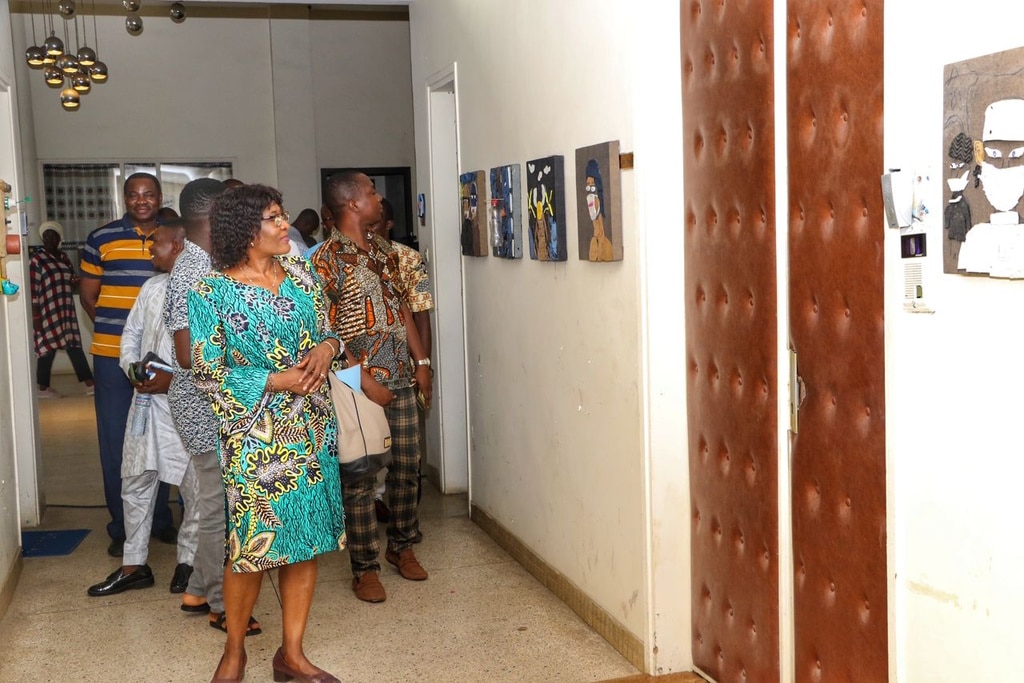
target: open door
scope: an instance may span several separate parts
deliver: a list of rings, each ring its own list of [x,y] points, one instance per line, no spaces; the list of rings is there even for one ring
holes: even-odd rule
[[[686,357],[691,501],[692,633],[695,666],[715,681],[885,681],[888,677],[883,299],[883,217],[879,181],[882,170],[883,0],[833,6],[813,0],[714,2],[681,2],[683,100]],[[778,404],[791,370],[778,359],[778,318],[789,319],[790,340],[797,353],[794,387],[799,408],[789,450],[780,461],[780,436],[790,427],[790,415]],[[777,218],[779,185],[789,201]],[[781,130],[786,144],[776,157],[776,138]],[[784,27],[785,50],[775,48]]]
[[[791,340],[796,352],[800,410],[791,453],[795,623],[795,669],[797,681],[887,681],[888,665],[883,280],[884,215],[879,181],[883,168],[883,0],[831,5],[813,0],[789,0],[787,41],[789,204],[789,296]]]

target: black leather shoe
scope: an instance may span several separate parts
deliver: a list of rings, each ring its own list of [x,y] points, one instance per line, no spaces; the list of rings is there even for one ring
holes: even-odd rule
[[[158,531],[153,529],[151,536],[158,539],[161,542],[167,544],[175,544],[177,541],[178,531],[174,526],[170,526]]]
[[[193,572],[193,567],[186,563],[179,563],[176,567],[170,585],[170,593],[179,594],[184,592],[188,585],[190,577]]]
[[[123,557],[123,548],[125,539],[113,539],[107,549],[108,554],[112,557]]]
[[[128,575],[123,572],[123,567],[119,568],[108,576],[105,580],[88,588],[87,595],[95,597],[113,595],[132,589],[138,589],[151,587],[156,583],[149,565],[143,565]]]

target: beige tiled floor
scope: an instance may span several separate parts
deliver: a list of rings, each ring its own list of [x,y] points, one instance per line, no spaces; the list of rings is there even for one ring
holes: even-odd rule
[[[598,681],[636,675],[638,671],[468,520],[466,496],[442,496],[428,485],[420,508],[425,539],[416,552],[431,575],[426,583],[406,582],[387,564],[381,575],[389,596],[385,603],[370,606],[352,595],[346,553],[333,553],[322,560],[305,650],[314,662],[346,681],[507,681],[511,682]],[[47,509],[44,529],[88,528],[93,530],[70,556],[27,559],[14,600],[0,624],[0,681],[205,681],[211,677],[222,643],[222,633],[207,627],[205,616],[189,617],[178,609],[179,599],[167,590],[174,563],[174,547],[152,542],[149,561],[157,578],[157,586],[106,598],[89,598],[84,590],[118,566],[106,553],[105,508],[55,508],[59,505],[103,505],[91,404],[71,378],[59,377],[53,383],[69,397],[40,402]],[[265,632],[248,640],[248,681],[271,680],[270,661],[280,639],[280,616],[274,572],[266,577],[256,611]]]

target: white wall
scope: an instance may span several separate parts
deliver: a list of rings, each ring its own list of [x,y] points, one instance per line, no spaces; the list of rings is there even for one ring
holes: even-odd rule
[[[924,299],[936,312],[932,315],[903,313],[898,235],[890,230],[887,236],[887,390],[890,487],[895,513],[896,657],[898,680],[912,682],[1021,680],[1020,616],[1024,611],[1024,546],[1021,542],[1021,483],[1024,479],[1023,359],[1022,355],[1024,282],[942,274],[941,195],[928,197],[936,219],[928,230],[929,260]],[[942,145],[943,65],[1023,45],[1024,7],[998,0],[982,0],[966,5],[945,0],[924,6],[917,2],[889,0],[886,4],[885,166],[921,171],[928,168],[942,176],[947,157]]]
[[[568,262],[506,261],[493,258],[464,258],[470,405],[472,500],[604,608],[651,649],[660,643],[669,654],[651,664],[664,672],[689,664],[688,510],[684,412],[681,385],[682,235],[663,198],[678,196],[681,185],[678,7],[647,8],[640,23],[628,4],[607,0],[527,1],[511,4],[435,0],[411,6],[410,16],[419,188],[428,188],[425,84],[429,76],[457,61],[461,172],[557,154],[565,155]],[[574,155],[577,147],[619,138],[624,152],[636,150],[638,170],[622,174],[625,260],[611,265],[580,262],[575,238]],[[428,202],[458,202],[454,197],[428,197]],[[458,230],[458,226],[427,226],[426,230]],[[671,566],[671,578],[654,571]],[[658,477],[647,490],[648,471]]]
[[[190,18],[180,25],[157,17],[146,17],[143,35],[134,38],[126,33],[122,17],[98,17],[99,55],[109,68],[110,79],[82,98],[81,109],[71,114],[59,107],[58,92],[46,85],[40,71],[29,70],[19,54],[18,66],[30,81],[35,132],[36,155],[40,160],[227,159],[235,161],[235,175],[247,182],[277,183],[269,29],[268,19],[230,19]],[[27,36],[31,30],[28,15],[21,15]]]
[[[319,208],[319,167],[348,165],[413,166],[414,156],[407,20],[399,18],[347,19],[321,12],[312,20],[299,16],[293,8],[271,22],[267,17],[231,18],[190,17],[179,25],[163,17],[146,17],[142,36],[128,36],[121,17],[98,17],[100,55],[110,68],[110,79],[82,98],[82,109],[72,114],[60,109],[57,92],[45,85],[40,72],[23,65],[24,36],[16,40],[16,67],[30,84],[35,148],[26,152],[40,160],[173,159],[229,159],[235,163],[235,176],[245,181],[279,185],[292,212],[308,206]],[[31,28],[28,15],[14,15],[29,35]]]
[[[355,19],[342,21],[325,19],[311,23],[311,29],[317,162],[320,167],[368,167],[415,166],[415,157],[408,21]]]

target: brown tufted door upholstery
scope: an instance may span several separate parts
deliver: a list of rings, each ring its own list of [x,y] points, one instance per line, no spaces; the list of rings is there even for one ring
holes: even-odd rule
[[[693,592],[692,636],[695,664],[719,681],[775,681],[779,677],[778,596],[777,402],[776,333],[777,297],[775,236],[772,5],[771,1],[682,0],[681,33],[683,79],[686,363],[688,400]]]
[[[796,681],[873,683],[888,680],[883,331],[883,215],[879,177],[883,168],[883,1],[788,0],[788,86],[790,302],[791,336],[799,357],[798,372],[806,388],[792,454],[796,663]]]

